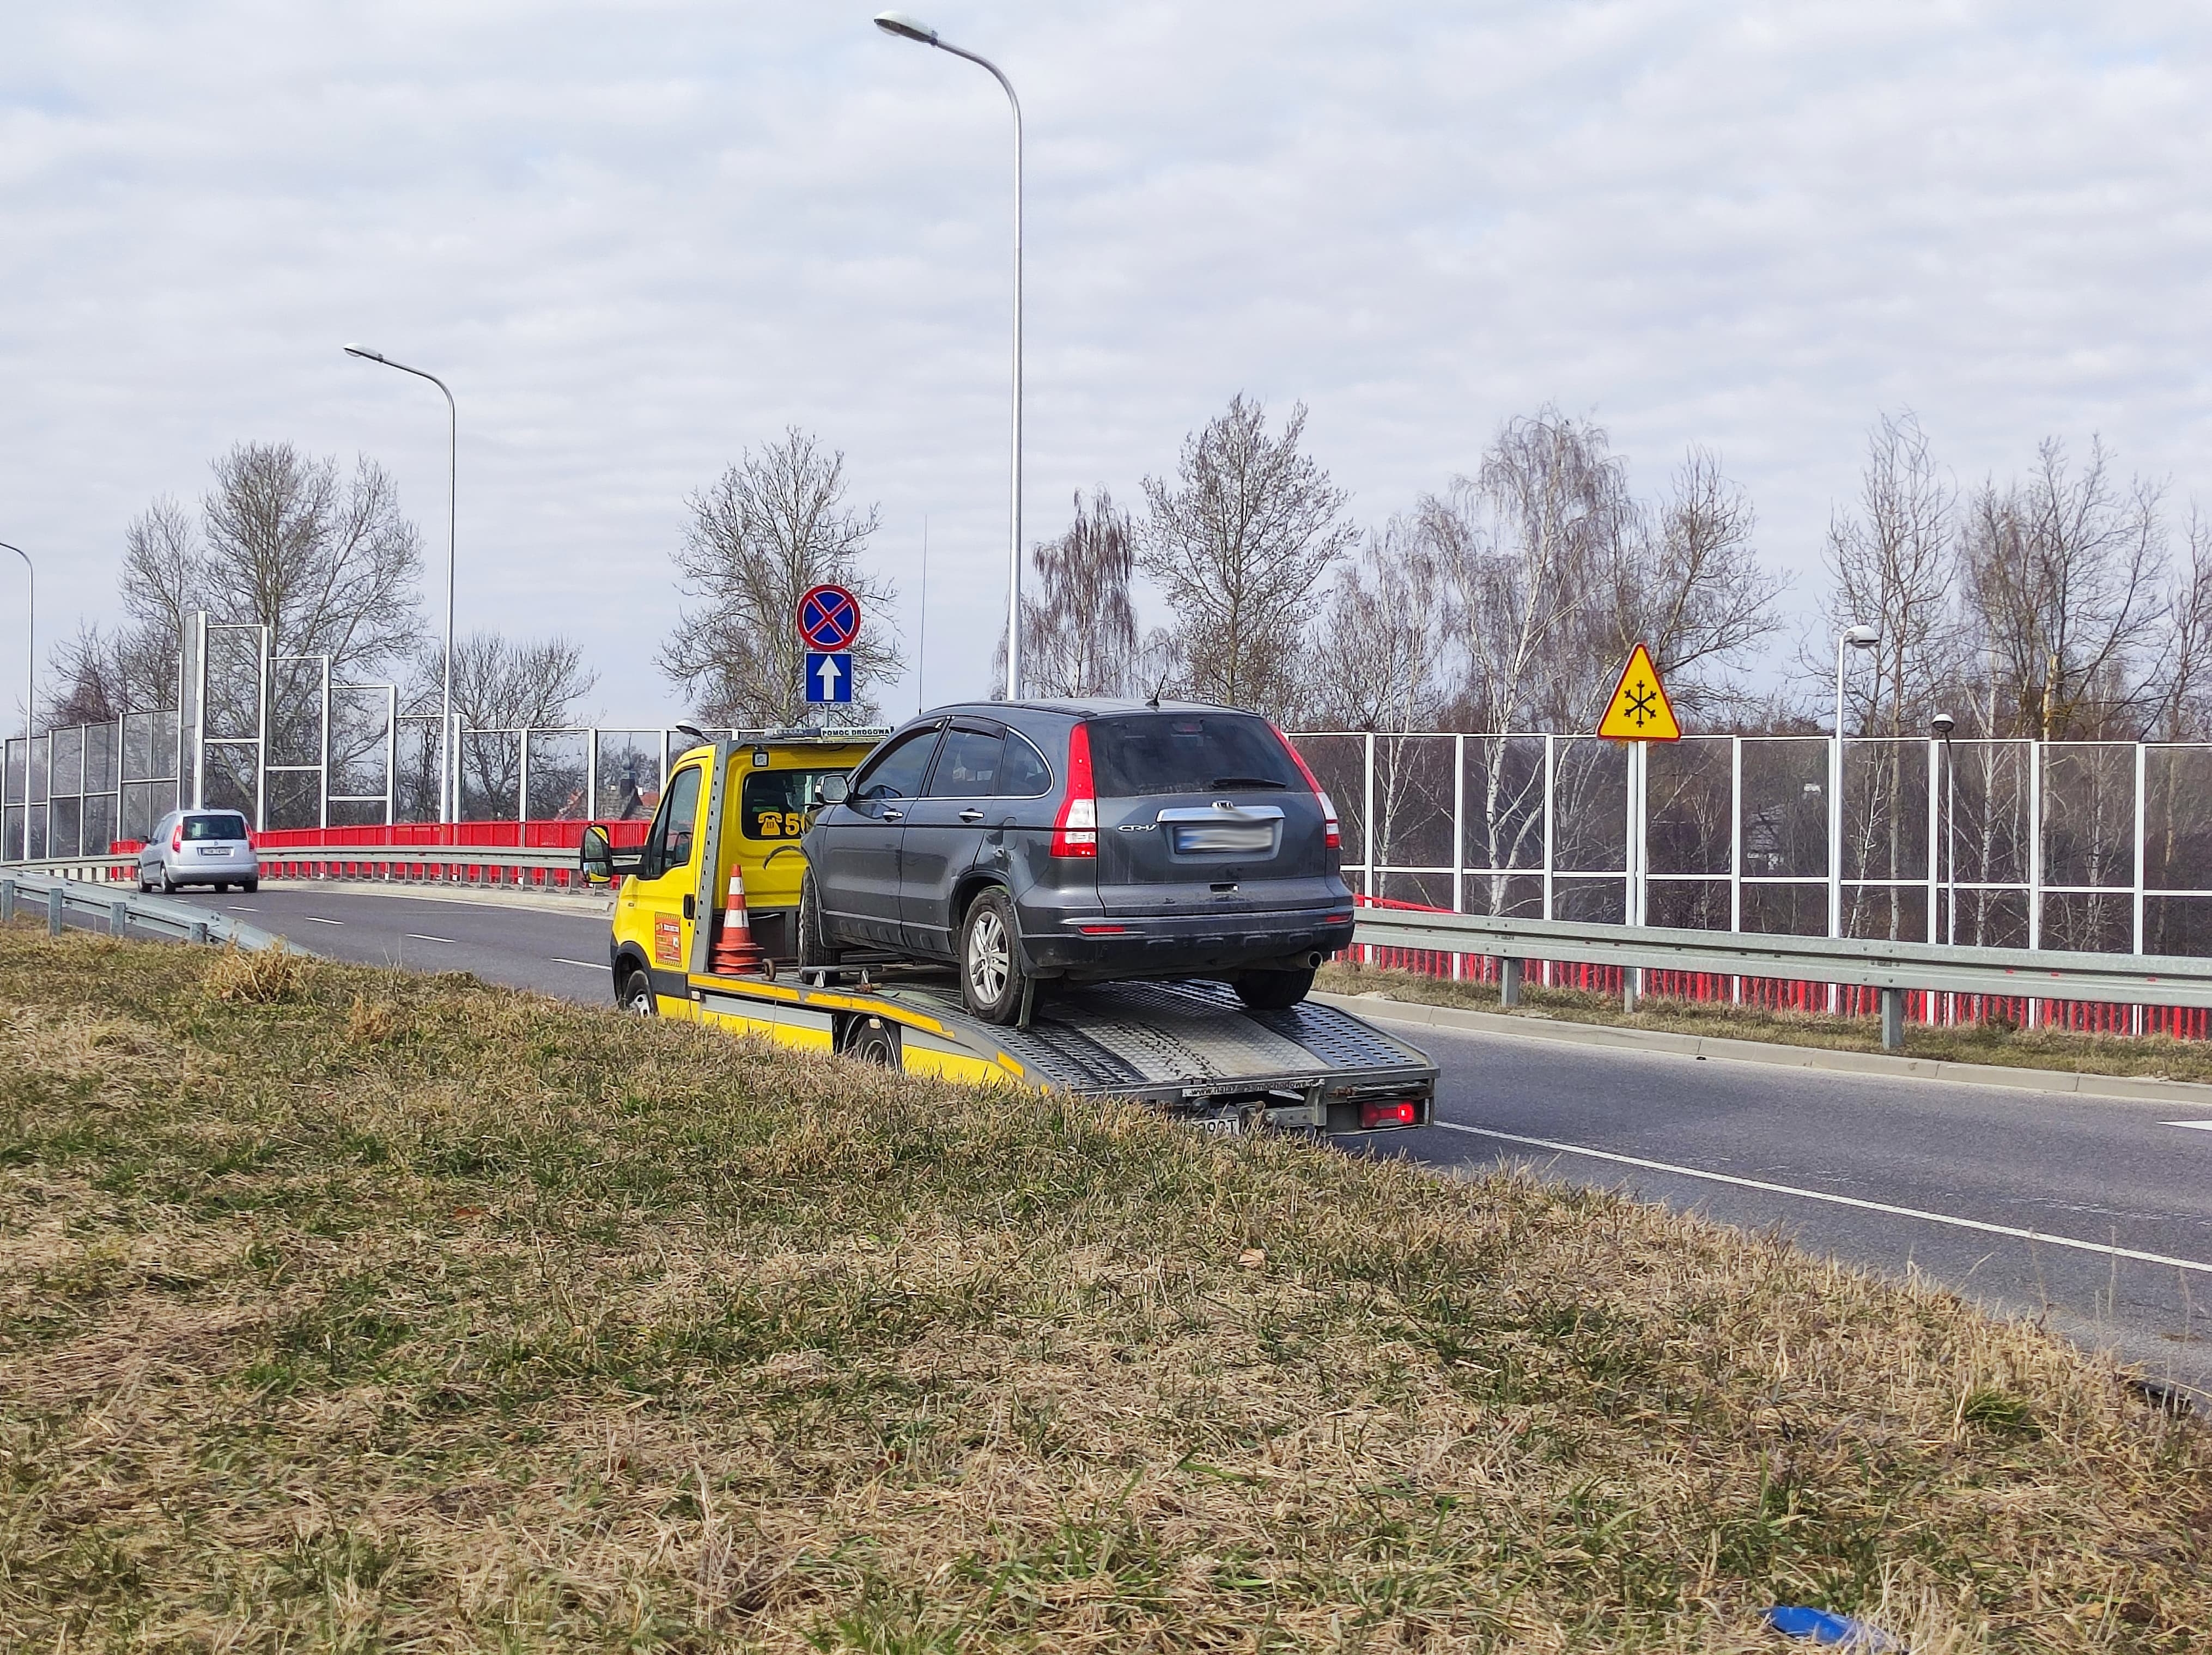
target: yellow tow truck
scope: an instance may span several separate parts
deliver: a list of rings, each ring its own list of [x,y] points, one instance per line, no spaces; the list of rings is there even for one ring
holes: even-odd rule
[[[1340,1009],[1312,1000],[1282,1010],[1251,1010],[1225,984],[1201,981],[1108,983],[1054,989],[1016,1027],[987,1024],[968,1015],[951,972],[883,955],[844,955],[836,968],[798,968],[797,906],[805,861],[799,841],[812,817],[822,778],[854,770],[889,731],[836,728],[745,733],[692,747],[674,763],[644,845],[617,851],[599,824],[586,827],[579,864],[592,884],[618,882],[611,927],[610,963],[617,1003],[631,1012],[707,1022],[789,1045],[969,1082],[997,1082],[1150,1102],[1217,1131],[1271,1126],[1334,1137],[1427,1125],[1438,1070],[1420,1051]],[[740,876],[756,956],[733,952],[729,889],[732,870]]]

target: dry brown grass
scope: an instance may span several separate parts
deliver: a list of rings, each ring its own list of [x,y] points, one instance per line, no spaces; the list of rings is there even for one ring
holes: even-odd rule
[[[1216,1142],[1133,1110],[952,1088],[472,985],[325,965],[276,1004],[211,1000],[188,952],[0,935],[0,1648],[36,1650],[1765,1650],[1764,1605],[1808,1601],[1871,1615],[1928,1650],[2183,1651],[2212,1640],[2212,1446],[2197,1425],[2152,1412],[2070,1348],[1929,1291],[1879,1284],[1764,1240],[1604,1195],[1500,1177],[1472,1186],[1286,1141]]]
[[[2212,1082],[2212,1042],[2183,1040],[2163,1035],[2132,1037],[1979,1025],[1939,1027],[1907,1025],[1905,1054],[1945,1061]],[[1573,1021],[1849,1051],[1881,1052],[1879,1022],[1874,1016],[1845,1017],[1647,996],[1634,1014],[1625,1013],[1618,996],[1524,985],[1525,1011]],[[1499,1011],[1496,985],[1333,961],[1323,967],[1316,986],[1337,994],[1383,993],[1399,1000]]]
[[[313,961],[280,943],[270,949],[256,950],[241,949],[234,943],[224,947],[207,966],[203,978],[206,990],[218,1000],[245,1004],[274,1004],[303,998],[316,968]]]

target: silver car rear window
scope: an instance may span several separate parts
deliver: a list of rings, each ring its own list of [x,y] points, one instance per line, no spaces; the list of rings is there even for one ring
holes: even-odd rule
[[[186,815],[183,823],[183,838],[188,841],[225,840],[242,840],[247,838],[248,831],[242,815],[233,812]]]

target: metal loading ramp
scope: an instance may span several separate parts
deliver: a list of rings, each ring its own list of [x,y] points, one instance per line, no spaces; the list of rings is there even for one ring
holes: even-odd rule
[[[957,993],[911,987],[886,991],[884,998],[916,1006],[983,1035],[1041,1083],[1071,1090],[1199,1104],[1212,1100],[1296,1093],[1309,1108],[1395,1091],[1426,1100],[1437,1070],[1424,1053],[1345,1011],[1313,1002],[1273,1012],[1250,1010],[1224,984],[1138,982],[1065,988],[1041,997],[1028,1027],[984,1027],[964,1018]]]

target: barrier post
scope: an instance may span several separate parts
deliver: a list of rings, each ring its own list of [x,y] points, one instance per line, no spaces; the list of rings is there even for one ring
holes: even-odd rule
[[[1895,987],[1882,987],[1880,991],[1882,1046],[1887,1051],[1900,1051],[1905,1045],[1905,990]]]
[[[17,893],[16,882],[12,879],[0,880],[0,924],[11,924],[15,916]]]
[[[112,937],[121,938],[128,935],[129,906],[127,900],[117,900],[110,904],[108,935]]]
[[[55,884],[47,893],[47,917],[50,937],[60,937],[64,930],[64,894],[59,884]]]
[[[1516,1009],[1521,1004],[1524,963],[1520,958],[1500,956],[1498,961],[1499,1002],[1501,1008],[1508,1009]]]

